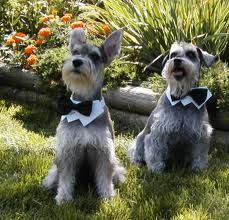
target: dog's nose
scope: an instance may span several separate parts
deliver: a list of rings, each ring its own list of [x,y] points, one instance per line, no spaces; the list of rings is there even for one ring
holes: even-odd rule
[[[178,67],[181,66],[182,60],[180,59],[176,59],[178,58],[174,59],[174,66]]]
[[[83,63],[84,62],[80,59],[76,59],[72,61],[74,67],[76,68],[82,65]]]

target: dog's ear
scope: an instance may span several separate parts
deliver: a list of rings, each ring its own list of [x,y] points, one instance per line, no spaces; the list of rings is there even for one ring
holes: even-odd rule
[[[103,59],[105,64],[107,64],[111,63],[114,58],[120,54],[121,46],[123,32],[122,28],[111,33],[108,37],[102,44],[100,48],[101,54],[102,52]]]
[[[199,57],[200,60],[202,65],[206,66],[204,67],[208,67],[212,66],[216,59],[216,56],[213,55],[208,53],[209,52],[204,51],[198,47],[197,46],[197,50]]]
[[[168,61],[169,57],[169,51],[166,56],[165,54],[165,58],[164,56],[162,63],[162,69],[164,67],[166,62]]]
[[[70,51],[72,51],[75,45],[81,45],[86,43],[86,38],[84,30],[81,28],[77,28],[73,30],[72,31],[70,36],[70,40],[69,47]]]

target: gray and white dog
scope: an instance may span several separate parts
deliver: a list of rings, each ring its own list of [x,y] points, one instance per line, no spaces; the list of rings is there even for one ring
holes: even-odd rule
[[[105,104],[102,95],[102,90],[104,75],[104,69],[120,52],[122,36],[122,30],[115,31],[98,47],[86,43],[86,37],[83,29],[76,29],[72,31],[70,39],[70,48],[71,56],[65,62],[62,73],[63,80],[67,87],[72,93],[71,97],[73,101],[81,102],[93,100],[92,113],[98,114],[92,118],[89,124],[83,127],[84,120],[75,120],[68,122],[68,115],[61,120],[57,128],[56,138],[57,138],[56,158],[53,165],[43,183],[44,187],[50,189],[57,186],[57,194],[55,198],[58,205],[73,198],[75,184],[79,170],[86,160],[94,176],[95,182],[99,196],[105,198],[113,197],[115,193],[113,182],[122,183],[125,178],[125,169],[121,166],[119,161],[115,154],[114,137],[114,132],[108,109]],[[84,115],[79,117],[85,119]],[[72,114],[79,114],[75,112]]]
[[[215,57],[190,43],[180,42],[175,42],[171,47],[168,55],[164,60],[162,75],[167,81],[167,88],[160,98],[156,107],[151,114],[144,129],[140,132],[135,141],[129,149],[128,154],[131,161],[135,163],[142,163],[146,162],[148,169],[154,172],[160,172],[164,170],[166,166],[166,162],[171,159],[171,155],[178,155],[172,153],[177,151],[182,152],[181,155],[186,162],[190,164],[193,170],[200,170],[206,167],[208,159],[209,143],[212,132],[212,128],[209,123],[208,114],[204,103],[200,106],[196,106],[189,100],[193,100],[186,96],[198,83],[201,65],[209,67],[213,64]],[[172,96],[175,100],[171,100]]]

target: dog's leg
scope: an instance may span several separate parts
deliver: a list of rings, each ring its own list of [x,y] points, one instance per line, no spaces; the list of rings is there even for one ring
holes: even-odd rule
[[[193,157],[192,160],[191,168],[196,171],[201,170],[205,168],[206,168],[208,162],[208,158],[209,144],[205,143],[198,143],[196,144],[195,144],[193,149],[192,156]]]
[[[117,165],[117,159],[115,156],[114,144],[112,139],[108,137],[107,144],[100,151],[100,149],[95,152],[95,180],[98,193],[102,198],[109,198],[115,196],[115,192],[113,182],[113,177],[115,169]]]
[[[65,148],[64,146],[65,151],[58,154],[57,159],[57,164],[59,176],[58,186],[57,190],[57,194],[55,198],[58,205],[62,204],[63,202],[72,200],[73,198],[74,188],[76,179],[75,178],[77,171],[78,167],[79,169],[80,158],[82,158],[82,150],[81,148],[73,147],[66,146]]]
[[[63,202],[72,200],[73,198],[74,187],[75,181],[75,172],[74,165],[72,162],[72,161],[65,160],[60,163],[62,163],[59,170],[59,179],[57,191],[57,195],[56,195],[55,199],[58,205],[62,204]]]
[[[168,147],[166,143],[166,137],[161,136],[160,134],[156,135],[151,132],[150,134],[146,136],[145,141],[145,158],[147,165],[148,169],[155,173],[159,173],[164,170],[165,166],[165,161],[167,157]]]
[[[117,166],[116,164],[114,171],[113,180],[113,181],[115,185],[118,185],[124,183],[125,180],[126,170],[120,163],[118,160]]]
[[[56,164],[53,164],[48,173],[48,174],[43,181],[42,185],[46,188],[48,189],[52,189],[53,188],[57,185],[58,179],[58,173]]]
[[[198,143],[194,143],[192,154],[192,163],[191,165],[192,169],[197,171],[206,168],[208,161],[208,153],[210,146],[210,140],[212,133],[213,130],[210,124],[204,124],[201,134],[202,134],[202,137]]]

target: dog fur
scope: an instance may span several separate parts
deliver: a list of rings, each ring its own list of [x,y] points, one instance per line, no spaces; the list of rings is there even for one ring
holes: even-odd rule
[[[125,169],[121,166],[119,161],[115,154],[114,137],[114,132],[108,109],[105,105],[104,113],[97,118],[88,125],[84,127],[79,120],[68,123],[66,119],[60,122],[57,128],[56,136],[57,140],[56,157],[55,161],[43,183],[44,187],[50,189],[57,186],[57,194],[55,198],[58,205],[73,199],[75,184],[78,180],[78,175],[80,167],[84,164],[85,160],[90,164],[91,171],[94,175],[95,182],[99,196],[105,198],[113,197],[115,193],[113,182],[118,183],[124,182]],[[120,53],[122,34],[122,30],[114,31],[103,43],[100,47],[93,46],[87,43],[84,30],[79,28],[72,31],[69,47],[72,55],[65,61],[62,73],[63,80],[69,90],[71,90],[73,99],[78,101],[95,100],[102,100],[102,90],[104,75],[104,69]]]
[[[146,162],[148,169],[155,173],[163,171],[166,167],[166,163],[171,157],[173,151],[183,151],[181,155],[182,159],[190,163],[193,170],[200,170],[206,167],[208,159],[209,144],[212,131],[211,125],[209,124],[208,115],[205,105],[198,110],[192,103],[186,106],[184,106],[180,103],[174,106],[171,105],[165,93],[163,93],[158,102],[157,106],[152,112],[144,129],[139,134],[129,150],[128,154],[130,161],[138,164]],[[214,56],[189,43],[183,42],[175,42],[171,47],[169,54],[164,61],[164,67],[162,71],[162,75],[166,80],[172,95],[178,98],[184,97],[192,87],[196,86],[198,82],[201,65],[204,65],[209,68],[214,62]],[[175,72],[175,66],[179,59],[180,70]]]

